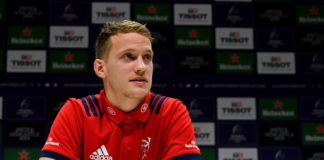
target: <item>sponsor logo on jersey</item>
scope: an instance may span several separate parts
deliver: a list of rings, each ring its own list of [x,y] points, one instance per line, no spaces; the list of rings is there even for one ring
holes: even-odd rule
[[[297,20],[297,24],[302,25],[323,25],[324,23],[324,14],[323,14],[320,12],[324,10],[324,6],[320,6],[316,5],[318,6],[296,6],[296,12]]]
[[[296,123],[286,123],[282,124],[277,123],[273,123],[269,124],[265,123],[264,124],[260,124],[259,129],[260,127],[260,142],[261,144],[274,145],[284,145],[282,144],[289,145],[294,145],[298,144],[298,136],[299,138],[298,131],[298,124]]]
[[[26,145],[40,145],[43,143],[44,133],[44,125],[40,123],[30,123],[32,122],[27,123],[15,122],[9,122],[11,123],[7,123],[5,130],[6,130],[5,137],[5,144],[8,145],[13,145],[17,144]]]
[[[170,24],[171,22],[171,8],[170,4],[166,4],[148,3],[135,3],[133,6],[133,11],[136,22],[137,21],[144,23],[163,24]]]
[[[45,145],[49,145],[58,146],[61,144],[58,142],[53,141],[53,138],[51,137],[49,137],[46,142]]]
[[[130,3],[118,3],[92,2],[92,23],[97,24],[103,24],[109,21],[119,21],[127,19],[130,19]]]
[[[258,73],[261,74],[294,74],[296,73],[295,64],[295,57],[294,53],[288,52],[259,52],[257,53]]]
[[[174,24],[177,25],[202,25],[200,26],[212,25],[212,9],[210,4],[174,4]]]
[[[109,154],[105,146],[106,145],[103,145],[100,147],[95,151],[91,154],[90,154],[89,158],[92,160],[113,160],[113,157],[109,155]]]
[[[27,48],[34,47],[45,47],[47,43],[46,42],[46,34],[47,36],[46,28],[43,26],[10,26],[12,27],[8,27],[8,46],[11,47],[29,47]]]
[[[308,145],[323,145],[324,143],[324,123],[302,123],[302,143]]]
[[[51,51],[50,54],[50,69],[49,67],[50,72],[87,72],[88,66],[88,55],[87,51]]]
[[[254,57],[253,53],[233,52],[219,52],[216,54],[216,58],[217,72],[222,73],[253,73],[254,71]]]
[[[297,100],[293,98],[260,98],[259,100],[259,104],[260,110],[259,108],[260,114],[260,119],[297,119]]]
[[[53,48],[87,48],[88,46],[88,27],[84,26],[50,26],[50,47]]]
[[[194,130],[194,134],[197,141],[197,145],[202,146],[206,146],[215,145],[215,124],[213,123],[203,123],[195,122],[194,124],[193,122]]]
[[[212,32],[211,28],[176,28],[175,30],[176,44],[175,48],[212,48],[212,43],[211,45],[212,39]]]
[[[4,2],[0,2],[0,22],[4,22],[5,20],[5,3]]]
[[[140,154],[139,156],[141,160],[145,159],[146,156],[147,158],[147,153],[150,149],[151,139],[151,137],[147,137],[146,139],[142,139],[141,143],[142,141],[142,143],[140,147]]]
[[[39,157],[40,152],[41,152],[39,148],[4,148],[4,160],[10,160],[14,159],[19,160],[29,160],[38,159]]]
[[[8,50],[7,53],[7,72],[45,72],[46,70],[46,51],[38,50]]]
[[[220,97],[218,98],[217,99],[217,112],[218,116],[217,116],[219,120],[252,120],[256,119],[256,102],[255,98],[240,98]]]
[[[253,49],[254,47],[253,42],[253,32],[251,28],[217,28],[215,29],[216,39],[216,49]]]
[[[257,149],[255,148],[220,148],[218,149],[219,155],[219,160],[257,160],[258,158]]]

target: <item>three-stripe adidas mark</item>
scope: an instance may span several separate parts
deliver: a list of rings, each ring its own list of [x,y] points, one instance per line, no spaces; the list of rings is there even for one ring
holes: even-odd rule
[[[96,151],[91,154],[89,158],[93,160],[113,160],[112,156],[109,156],[108,152],[105,146],[106,145],[102,145],[101,147],[96,150]]]

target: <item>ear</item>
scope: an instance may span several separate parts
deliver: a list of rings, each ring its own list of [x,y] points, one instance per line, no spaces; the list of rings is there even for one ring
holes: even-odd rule
[[[103,60],[101,59],[95,59],[93,66],[94,66],[94,70],[97,76],[103,79],[104,78],[106,77],[105,72],[105,64]]]

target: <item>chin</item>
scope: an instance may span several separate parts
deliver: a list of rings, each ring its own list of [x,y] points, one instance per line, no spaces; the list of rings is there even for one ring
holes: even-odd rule
[[[147,97],[145,96],[149,93],[149,89],[145,89],[141,88],[142,89],[136,89],[131,93],[132,95],[132,97],[136,98],[140,98]]]

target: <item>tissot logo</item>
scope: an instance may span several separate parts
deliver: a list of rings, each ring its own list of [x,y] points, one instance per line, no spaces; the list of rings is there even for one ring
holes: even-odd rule
[[[47,33],[46,32],[46,28],[43,26],[10,26],[8,29],[8,46],[11,47],[45,47],[47,43],[46,42],[46,37]]]
[[[174,24],[177,25],[211,25],[212,23],[212,10],[211,5],[206,4],[174,4]]]
[[[231,120],[229,119],[236,120],[242,119],[247,120],[251,120],[256,119],[256,111],[255,98],[230,98],[220,97],[218,98],[217,99],[217,109],[218,119],[221,120]]]
[[[175,32],[176,42],[176,48],[211,48],[212,34],[212,30],[209,28],[176,28]]]
[[[170,4],[163,4],[141,3],[135,3],[133,6],[133,11],[136,22],[137,21],[144,23],[164,24],[170,24],[171,22],[171,8]]]
[[[253,33],[252,29],[248,28],[216,28],[215,35],[216,33],[216,48],[219,49],[253,49]]]
[[[46,51],[42,51],[28,50],[25,51],[21,50],[8,50],[7,55],[7,72],[45,72],[46,68]]]
[[[293,98],[260,98],[259,103],[260,119],[297,119],[297,100]]]
[[[50,47],[55,48],[87,48],[88,46],[88,27],[78,26],[50,26]]]
[[[297,22],[297,24],[302,25],[323,25],[324,23],[324,15],[320,12],[324,10],[324,6],[296,6]]]
[[[216,54],[217,72],[222,73],[253,73],[254,71],[254,58],[253,53],[232,52],[231,52],[220,52]]]
[[[286,52],[288,53],[270,52],[259,52],[257,53],[258,73],[261,74],[294,74],[296,73],[295,64],[295,58],[294,53]]]
[[[302,135],[303,139],[302,140],[303,144],[310,145],[323,145],[324,143],[324,123],[303,123],[302,126]]]
[[[126,19],[130,19],[130,3],[106,3],[92,2],[92,23],[98,24],[102,24],[107,22],[110,21],[120,21]]]
[[[88,53],[85,51],[53,51],[51,52],[50,53],[50,72],[86,72],[88,68]]]
[[[215,124],[213,123],[193,123],[195,135],[197,142],[198,145],[203,146],[207,145],[207,146],[211,145],[215,145],[215,133],[214,128],[215,130]]]
[[[257,148],[219,148],[218,151],[219,153],[218,160],[258,160]]]

